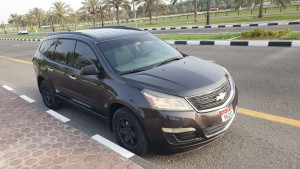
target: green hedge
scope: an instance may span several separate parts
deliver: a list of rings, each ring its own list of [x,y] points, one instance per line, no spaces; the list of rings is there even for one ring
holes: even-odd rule
[[[288,34],[292,32],[292,30],[291,29],[277,30],[266,30],[257,28],[251,31],[243,32],[242,31],[240,39],[277,39]]]

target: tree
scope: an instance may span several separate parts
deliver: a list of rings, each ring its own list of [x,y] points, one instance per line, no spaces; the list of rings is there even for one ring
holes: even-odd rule
[[[8,20],[9,23],[13,24],[13,31],[16,26],[18,32],[18,22],[17,24],[18,20],[18,14],[14,13],[15,14],[10,14],[10,16]]]
[[[198,17],[197,13],[198,9],[197,10],[198,2],[197,4],[198,0],[194,0],[194,22],[197,22],[197,15]],[[172,5],[175,5],[177,2],[177,0],[171,0]]]
[[[96,23],[96,16],[99,12],[100,11],[99,8],[99,0],[85,0],[82,2],[83,6],[81,9],[86,11],[87,12],[92,15],[93,19],[93,24],[95,29]]]
[[[72,11],[69,4],[68,4],[64,2],[58,1],[53,3],[52,12],[55,16],[57,22],[62,24],[62,26],[66,25],[68,30],[69,30],[66,19],[67,14]]]
[[[236,6],[237,9],[239,7],[245,5],[248,7],[250,7],[254,5],[255,6],[259,4],[260,5],[258,18],[262,18],[263,16],[263,9],[265,0],[235,0]],[[273,0],[273,2],[284,7],[285,7],[287,3],[288,5],[290,2],[290,0]]]
[[[77,25],[79,20],[80,20],[80,12],[78,11],[74,11],[76,12],[71,13],[69,17],[69,18],[72,24],[73,22],[76,30],[77,29]]]
[[[44,12],[41,8],[38,8],[36,7],[32,9],[28,12],[34,16],[36,23],[38,23],[38,26],[41,32],[41,22],[43,18]]]
[[[29,13],[27,13],[26,15],[25,13],[25,18],[27,25],[28,26],[29,26],[31,30],[33,30],[34,20],[34,16]]]
[[[129,1],[125,0],[105,0],[105,4],[106,4],[108,8],[112,7],[116,9],[117,17],[117,24],[120,25],[119,11],[120,9],[121,8],[125,10],[130,10],[131,8]]]
[[[150,24],[152,24],[152,19],[153,13],[160,14],[166,14],[168,10],[168,8],[166,4],[165,4],[163,0],[137,0],[139,6],[140,4],[141,6],[139,8],[140,11],[145,14],[148,13],[149,15],[150,20]]]

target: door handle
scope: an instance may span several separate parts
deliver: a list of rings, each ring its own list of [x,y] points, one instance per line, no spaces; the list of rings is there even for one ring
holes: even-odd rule
[[[53,68],[48,68],[48,70],[52,72],[53,70]]]
[[[74,75],[70,75],[69,78],[73,80],[76,80],[76,77]]]

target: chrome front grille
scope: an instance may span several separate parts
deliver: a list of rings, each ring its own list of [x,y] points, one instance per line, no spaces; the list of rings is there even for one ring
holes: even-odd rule
[[[193,106],[193,107],[197,109],[197,111],[201,111],[213,108],[220,106],[226,102],[230,96],[232,88],[231,90],[231,87],[229,79],[227,82],[223,84],[218,88],[208,93],[206,93],[202,95],[197,96],[189,97],[187,99]],[[217,100],[217,97],[220,96],[221,93],[225,93],[226,94],[223,100]]]

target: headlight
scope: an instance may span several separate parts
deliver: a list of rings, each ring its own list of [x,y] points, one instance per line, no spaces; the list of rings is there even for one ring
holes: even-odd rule
[[[194,109],[190,106],[190,105],[184,98],[170,95],[159,92],[146,89],[145,88],[142,92],[148,102],[152,108],[159,110],[176,111],[190,111]]]

